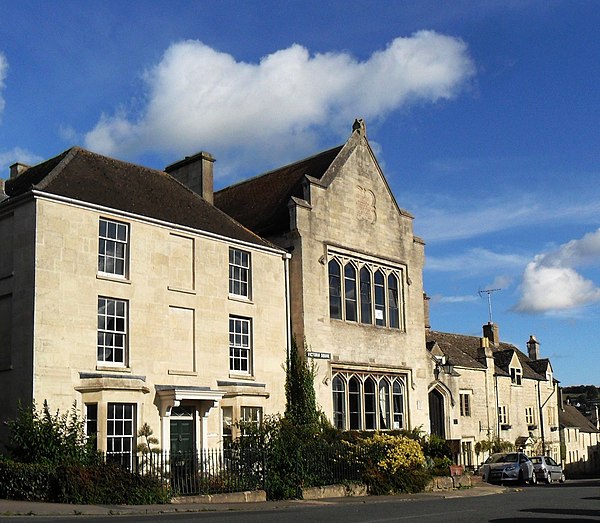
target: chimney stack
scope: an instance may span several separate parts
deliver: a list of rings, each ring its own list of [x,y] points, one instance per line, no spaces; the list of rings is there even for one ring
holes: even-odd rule
[[[490,344],[497,347],[500,343],[499,334],[499,329],[498,325],[491,322],[489,322],[483,326],[483,336],[489,340]]]
[[[4,200],[7,196],[5,192],[5,181],[4,179],[0,179],[0,201]]]
[[[539,342],[537,340],[534,335],[530,335],[530,338],[526,345],[527,345],[528,351],[528,355],[531,360],[538,360],[540,356],[539,346],[540,346]]]
[[[477,355],[478,360],[480,361],[488,367],[493,367],[493,352],[489,344],[489,339],[486,337],[482,337],[480,340],[480,347],[478,348]],[[488,362],[488,359],[491,359],[491,362]]]
[[[16,177],[28,169],[29,169],[30,166],[20,163],[15,163],[10,166],[10,178],[12,179]]]
[[[429,299],[430,301],[429,295],[428,297],[426,293],[423,293],[424,307],[424,321],[425,331],[429,331],[431,327],[430,322],[430,318]]]
[[[213,164],[215,160],[208,152],[201,152],[165,167],[165,171],[211,204],[213,203]]]

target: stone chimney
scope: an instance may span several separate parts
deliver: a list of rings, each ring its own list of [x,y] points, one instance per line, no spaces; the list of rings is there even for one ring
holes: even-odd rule
[[[0,201],[4,200],[7,196],[5,192],[5,181],[4,179],[0,179]]]
[[[530,335],[530,338],[526,345],[528,349],[528,355],[531,360],[538,360],[540,357],[540,349],[539,351],[540,344],[536,339],[534,335]]]
[[[483,336],[488,339],[490,344],[497,347],[500,343],[499,334],[499,329],[498,325],[491,322],[489,322],[483,326]]]
[[[423,293],[424,307],[424,326],[426,331],[430,330],[431,327],[430,322],[430,316],[429,299],[430,301],[429,295],[428,297],[426,293]]]
[[[213,164],[215,160],[208,152],[202,152],[188,157],[165,168],[166,172],[210,203],[213,204]]]
[[[15,163],[10,166],[10,177],[11,179],[16,177],[21,174],[28,169],[29,169],[30,166],[20,163]]]
[[[493,352],[490,346],[488,337],[481,337],[480,340],[480,345],[477,352],[477,356],[478,360],[488,367],[493,368]]]

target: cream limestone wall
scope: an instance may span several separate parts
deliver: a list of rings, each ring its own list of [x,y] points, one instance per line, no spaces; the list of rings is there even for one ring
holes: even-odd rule
[[[2,401],[0,405],[0,442],[6,441],[7,433],[4,422],[15,417],[19,402],[25,405],[30,403],[32,398],[32,370],[33,304],[35,225],[36,216],[34,201],[28,201],[17,207],[6,208],[0,215],[0,382],[2,386]]]
[[[284,365],[286,353],[286,316],[284,263],[282,253],[262,251],[248,246],[238,247],[251,253],[252,275],[252,295],[249,301],[228,296],[228,248],[236,244],[134,219],[43,199],[38,202],[38,231],[36,248],[34,397],[39,400],[48,399],[52,409],[67,410],[76,401],[80,409],[84,403],[99,403],[99,443],[105,443],[106,402],[129,402],[137,404],[137,424],[148,422],[158,437],[167,440],[168,432],[159,415],[161,404],[155,386],[203,387],[223,398],[213,407],[212,401],[202,400],[200,410],[209,409],[204,424],[197,420],[197,443],[207,447],[218,447],[221,442],[221,407],[232,406],[237,417],[241,406],[259,406],[268,414],[284,411]],[[98,296],[128,300],[128,364],[124,367],[98,364],[96,352]],[[129,224],[130,242],[129,271],[126,279],[97,274],[99,217],[107,218]],[[229,315],[252,319],[252,373],[245,375],[229,373]]]
[[[422,272],[425,246],[413,236],[412,218],[399,212],[387,185],[364,139],[355,133],[334,165],[332,174],[325,177],[323,184],[310,184],[310,207],[300,203],[292,209],[292,222],[298,227],[287,240],[295,247],[292,253],[293,331],[300,340],[305,336],[310,351],[331,353],[332,360],[314,360],[318,368],[318,375],[315,381],[318,402],[327,416],[332,417],[331,367],[368,371],[400,373],[406,376],[408,426],[429,429],[427,401],[427,360],[424,332]],[[398,268],[402,271],[401,293],[404,304],[403,330],[331,319],[329,309],[327,255],[334,251],[352,258]]]

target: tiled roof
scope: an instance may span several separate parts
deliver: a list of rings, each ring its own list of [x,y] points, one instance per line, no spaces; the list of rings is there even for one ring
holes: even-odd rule
[[[586,417],[575,407],[568,404],[564,404],[563,409],[559,409],[559,422],[562,427],[577,427],[583,432],[600,432],[590,420]]]
[[[117,160],[88,151],[78,147],[74,147],[51,159],[30,168],[18,176],[6,181],[5,190],[10,199],[34,189],[48,193],[139,215],[259,245],[272,247],[271,244],[244,227],[164,172]]]
[[[288,231],[290,227],[288,204],[292,196],[302,198],[302,181],[306,175],[320,180],[341,150],[343,146],[338,146],[311,157],[228,187],[215,193],[214,202],[216,206],[250,229],[264,236],[269,236]]]
[[[481,342],[480,337],[434,331],[427,331],[426,336],[428,350],[436,343],[446,356],[449,362],[456,366],[476,369],[486,368],[483,362],[478,359],[478,351]],[[523,368],[523,378],[538,379],[545,379],[545,373],[541,373],[536,370],[537,366],[534,361],[530,359],[515,346],[508,343],[500,342],[497,347],[491,346],[494,359],[496,375],[509,376],[509,365],[515,352]]]

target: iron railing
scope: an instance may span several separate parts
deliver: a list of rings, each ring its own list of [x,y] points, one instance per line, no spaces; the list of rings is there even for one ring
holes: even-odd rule
[[[263,448],[241,447],[234,447],[226,450],[216,449],[187,452],[169,452],[165,451],[142,453],[135,455],[119,456],[122,465],[141,475],[152,475],[169,485],[175,495],[196,495],[269,489],[269,457]],[[304,453],[290,473],[298,478],[298,488],[350,482],[360,482],[363,474],[364,466],[364,452],[360,446],[337,444],[322,444]],[[116,456],[105,457],[109,461],[115,461]]]

